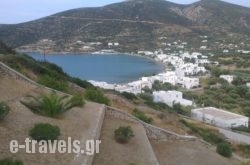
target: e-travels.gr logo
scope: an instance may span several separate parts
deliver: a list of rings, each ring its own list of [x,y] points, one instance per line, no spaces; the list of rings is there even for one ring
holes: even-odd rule
[[[38,142],[37,140],[31,140],[28,138],[25,139],[25,144],[21,145],[22,144],[19,144],[17,140],[14,140],[10,141],[10,152],[12,153],[16,153],[21,149],[25,149],[27,154],[28,153],[37,153],[35,152],[44,153],[57,153],[55,152],[62,153],[84,153],[88,155],[93,155],[100,152],[99,147],[101,143],[101,140],[87,140],[85,143],[85,148],[86,149],[81,149],[81,145],[83,148],[83,146],[79,140],[73,140],[73,142],[71,137],[68,137],[67,141],[63,140],[52,140],[54,141],[48,140],[49,141],[42,140]]]

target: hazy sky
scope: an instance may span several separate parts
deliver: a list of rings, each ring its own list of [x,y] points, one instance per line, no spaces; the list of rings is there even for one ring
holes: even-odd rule
[[[62,11],[75,8],[86,7],[92,7],[101,6],[112,3],[124,1],[122,0],[1,0],[0,13],[0,24],[4,23],[8,24],[9,23],[17,23],[24,22],[32,20],[46,16]],[[223,0],[225,1],[237,4],[244,6],[250,7],[250,0]],[[168,0],[175,3],[186,4],[193,3],[191,2],[199,1],[197,0]]]

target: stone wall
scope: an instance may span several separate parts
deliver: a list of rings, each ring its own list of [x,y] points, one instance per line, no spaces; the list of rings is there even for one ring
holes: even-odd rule
[[[31,85],[36,87],[40,87],[46,89],[50,91],[54,91],[60,94],[66,95],[70,95],[69,94],[49,88],[37,83],[11,68],[4,64],[5,63],[0,62],[0,72],[2,72],[7,75],[10,76],[19,81],[21,81],[27,84],[27,85]],[[101,139],[100,138],[101,131],[105,115],[105,106],[103,105],[101,105],[98,114],[95,115],[97,116],[95,121],[92,121],[96,123],[95,128],[91,130],[90,135],[90,139],[97,140]],[[77,157],[75,157],[71,164],[72,165],[92,165],[93,159],[94,159],[94,155],[88,155],[84,154],[80,159],[80,163],[74,159]],[[82,146],[82,149],[85,149],[85,146]]]
[[[115,108],[106,106],[106,115],[109,116],[116,118],[120,118],[119,119],[128,121],[140,124],[144,127],[148,137],[151,140],[193,140],[197,139],[196,137],[192,136],[186,136],[177,134],[173,132],[169,131],[163,129],[146,123],[125,112]]]
[[[1,62],[0,63],[0,71],[1,71],[6,74],[10,76],[16,78],[14,79],[19,80],[31,85],[38,87],[41,87],[50,91],[54,91],[61,94],[68,95],[70,94],[64,93],[63,92],[50,88],[49,88],[40,84],[39,84],[32,80],[28,78],[22,74],[18,72]]]

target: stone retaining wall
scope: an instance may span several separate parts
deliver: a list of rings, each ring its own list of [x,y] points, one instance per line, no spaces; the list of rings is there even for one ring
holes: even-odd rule
[[[32,80],[28,78],[22,74],[18,72],[4,64],[5,63],[0,62],[0,72],[4,72],[3,73],[16,79],[17,80],[22,81],[28,84],[36,87],[40,87],[46,89],[50,91],[54,91],[61,94],[65,95],[69,95],[69,94],[49,88],[40,84],[39,84]],[[91,130],[90,135],[91,136],[90,139],[97,140],[101,139],[100,138],[101,131],[105,115],[105,106],[103,105],[102,104],[98,113],[95,121],[92,121],[96,123],[96,124],[95,128]],[[77,161],[73,160],[71,164],[74,165],[92,165],[93,159],[94,159],[94,155],[89,155],[83,154],[85,155],[81,157],[81,161],[79,164]],[[85,148],[85,147],[86,146],[82,147]]]
[[[13,69],[1,62],[0,63],[0,70],[6,74],[10,76],[16,78],[14,79],[20,80],[28,84],[33,85],[39,87],[41,87],[50,91],[54,91],[61,94],[68,95],[69,95],[69,94],[53,89],[42,85],[28,78],[22,74]]]
[[[146,123],[125,112],[115,108],[106,106],[106,115],[109,116],[116,118],[120,118],[119,119],[128,121],[140,124],[144,127],[148,137],[151,140],[196,140],[197,138],[193,136],[188,136],[180,135],[170,131],[165,130],[160,128]]]

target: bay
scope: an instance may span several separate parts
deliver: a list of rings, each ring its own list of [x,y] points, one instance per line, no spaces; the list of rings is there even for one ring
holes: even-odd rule
[[[144,76],[147,76],[160,73],[164,68],[163,66],[150,59],[142,57],[123,54],[102,54],[98,55],[88,54],[54,54],[50,55],[46,55],[46,60],[50,62],[54,63],[63,68],[64,71],[70,75],[84,80],[88,80],[103,81],[109,83],[126,83],[134,81],[139,79]],[[44,58],[42,54],[36,53],[30,53],[28,54],[37,60],[43,60]]]

